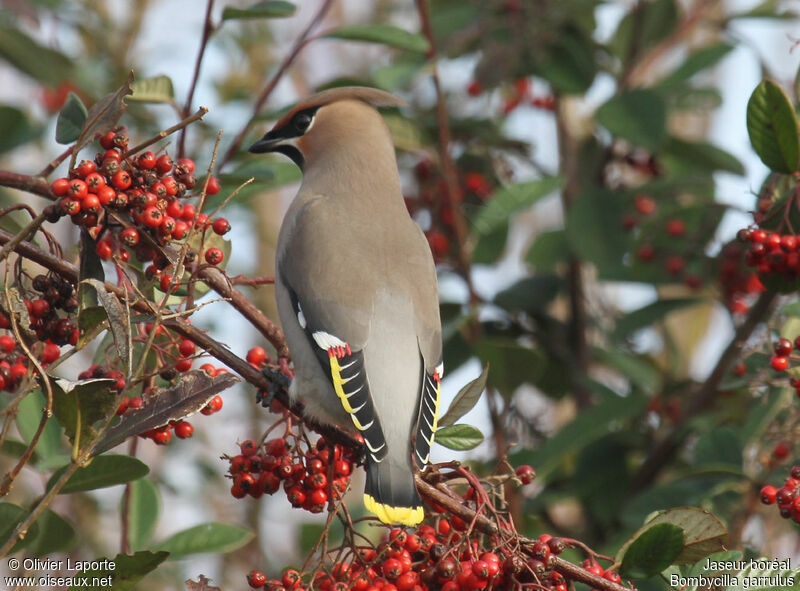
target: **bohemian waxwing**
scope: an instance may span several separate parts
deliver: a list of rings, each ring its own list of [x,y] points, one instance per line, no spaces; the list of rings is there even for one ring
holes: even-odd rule
[[[422,231],[410,217],[404,203],[391,133],[375,107],[405,105],[404,101],[385,92],[360,86],[327,90],[306,99],[284,116],[266,135],[248,149],[253,153],[279,152],[291,158],[303,171],[303,182],[282,223],[278,239],[275,284],[279,315],[294,362],[295,376],[289,389],[290,397],[304,401],[308,413],[318,420],[361,433],[367,446],[364,504],[385,523],[418,524],[423,518],[422,504],[413,480],[414,462],[422,468],[428,461],[438,421],[440,385],[443,369],[437,282],[432,254]]]

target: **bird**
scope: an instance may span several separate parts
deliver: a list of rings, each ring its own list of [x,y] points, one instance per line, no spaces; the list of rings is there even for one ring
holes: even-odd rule
[[[321,423],[341,426],[363,437],[366,448],[364,506],[384,523],[416,526],[425,516],[413,473],[427,465],[438,424],[443,361],[436,269],[428,241],[405,207],[392,135],[378,108],[407,105],[403,100],[385,91],[366,87],[339,87],[320,92],[298,103],[261,138],[248,148],[251,153],[277,152],[290,158],[302,171],[302,182],[281,223],[276,250],[275,290],[278,312],[294,365],[294,376],[289,387],[289,399],[303,401],[307,415]]]

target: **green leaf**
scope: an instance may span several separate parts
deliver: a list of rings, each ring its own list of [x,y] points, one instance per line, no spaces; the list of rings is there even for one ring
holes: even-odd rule
[[[718,43],[700,49],[694,52],[677,68],[663,79],[659,84],[663,86],[667,86],[686,81],[696,74],[714,65],[733,49],[732,45],[725,43]]]
[[[28,511],[17,505],[10,503],[4,502],[0,504],[0,544],[3,544],[10,539],[17,525],[27,517]],[[38,523],[34,523],[28,531],[25,537],[17,542],[11,549],[10,555],[29,546],[34,542],[39,530]]]
[[[64,106],[58,116],[56,127],[56,142],[63,144],[68,144],[77,140],[85,123],[88,113],[87,109],[79,97],[71,91]]]
[[[162,75],[135,81],[131,84],[132,94],[127,98],[128,102],[133,101],[147,103],[170,103],[174,98],[174,90],[172,81],[170,77],[165,75]]]
[[[747,104],[747,128],[752,146],[765,165],[777,172],[792,173],[797,170],[800,157],[800,125],[792,104],[783,89],[771,80],[765,79],[754,90]]]
[[[631,239],[629,234],[613,229],[619,228],[623,210],[619,195],[611,191],[603,190],[593,190],[580,194],[568,212],[566,223],[566,234],[571,248],[579,257],[596,265],[601,276],[615,272],[622,267],[624,258],[629,251]]]
[[[631,49],[636,49],[640,52],[644,52],[648,49],[667,37],[676,28],[679,18],[678,11],[674,0],[654,0],[649,2],[637,3],[634,9],[629,11],[621,21],[609,45],[611,50],[619,57],[627,62],[632,57],[638,57]]]
[[[633,144],[654,151],[658,150],[667,138],[667,111],[664,99],[657,93],[651,90],[643,89],[633,89],[613,97],[599,108],[596,114],[596,121],[608,130],[614,136],[628,140]]]
[[[105,275],[101,260],[97,254],[96,249],[96,243],[85,229],[81,229],[80,234],[79,276],[78,293],[78,301],[80,306],[79,313],[79,327],[81,324],[80,313],[81,309],[92,308],[98,306],[98,301],[96,290],[92,289],[85,280],[90,279],[94,279],[100,282],[104,282]]]
[[[542,312],[546,307],[558,294],[563,284],[563,280],[555,275],[535,275],[520,280],[508,288],[498,293],[493,300],[495,304],[510,312],[521,311],[533,314]]]
[[[481,339],[473,345],[474,351],[483,365],[490,364],[492,368],[492,385],[498,389],[503,395],[510,396],[517,387],[524,383],[535,383],[542,375],[544,363],[543,356],[539,351],[520,344],[510,339],[485,337]]]
[[[552,45],[548,47],[544,58],[537,68],[542,77],[546,79],[556,91],[567,94],[577,94],[585,92],[591,85],[596,75],[596,64],[594,43],[590,36],[574,28],[568,28],[557,35]]]
[[[203,553],[215,553],[224,554],[240,548],[249,542],[255,536],[252,531],[237,525],[211,522],[203,524],[184,530],[173,535],[157,546],[158,550],[170,552],[170,559],[178,559],[190,554]]]
[[[649,326],[656,322],[663,320],[672,312],[697,303],[701,300],[694,298],[675,298],[673,299],[660,299],[643,307],[628,313],[617,321],[617,323],[612,333],[612,337],[615,341],[619,341],[627,337],[636,331]]]
[[[38,518],[37,523],[39,527],[39,535],[34,538],[32,544],[27,553],[34,556],[44,556],[69,549],[76,540],[76,533],[74,527],[64,518],[50,509],[46,509],[44,513]]]
[[[674,159],[688,169],[708,173],[719,170],[738,175],[745,175],[744,167],[736,157],[724,150],[705,142],[692,142],[672,137],[665,146],[662,158],[667,157]]]
[[[8,62],[22,72],[41,82],[53,86],[72,77],[73,73],[73,64],[71,60],[60,52],[41,45],[23,32],[17,27],[0,27],[0,57]]]
[[[491,198],[479,211],[473,222],[474,231],[479,235],[486,235],[506,221],[514,214],[530,206],[543,197],[561,188],[563,182],[560,177],[546,177],[537,180],[501,188],[495,192]]]
[[[595,348],[593,353],[598,361],[605,364],[619,372],[644,391],[652,394],[656,392],[660,386],[662,378],[661,373],[648,358],[635,355],[622,350],[610,350]]]
[[[720,520],[711,513],[698,507],[678,507],[660,512],[647,522],[650,524],[669,523],[680,527],[684,533],[684,547],[679,556],[674,560],[673,564],[684,565],[693,564],[708,555],[722,550],[727,546],[728,540],[727,530]]]
[[[93,426],[96,422],[106,417],[109,413],[114,411],[117,394],[109,389],[117,382],[112,379],[90,379],[73,382],[63,379],[53,379],[54,393],[53,410],[56,417],[73,443],[79,432],[79,445],[85,445],[97,435]]]
[[[222,20],[241,19],[272,18],[280,18],[292,16],[296,10],[296,6],[289,2],[278,0],[259,2],[247,8],[243,9],[231,6],[227,6],[223,11]]]
[[[681,552],[684,542],[684,533],[680,527],[667,523],[661,523],[652,526],[642,533],[636,536],[635,540],[627,548],[622,558],[621,563],[620,573],[627,578],[647,578],[660,572],[670,565]],[[620,561],[619,555],[616,561]]]
[[[69,479],[59,493],[65,494],[88,491],[126,483],[145,476],[149,471],[148,466],[139,460],[129,456],[109,454],[95,457],[88,466],[78,469]],[[48,491],[66,470],[68,466],[64,466],[52,475],[47,485]]]
[[[525,259],[536,271],[548,273],[555,271],[557,264],[565,260],[569,250],[569,246],[565,230],[554,230],[540,233],[536,236],[527,253]]]
[[[624,397],[614,395],[591,407],[583,410],[573,419],[547,440],[535,451],[523,451],[512,455],[511,460],[514,465],[523,463],[533,465],[537,472],[537,478],[542,479],[563,462],[566,456],[579,451],[594,441],[623,426],[628,419],[639,414],[647,402],[646,396],[632,395]]]
[[[472,259],[475,264],[494,264],[504,253],[508,239],[509,231],[509,223],[502,223],[487,234],[479,235],[472,252]]]
[[[703,434],[698,441],[695,448],[695,464],[702,465],[718,466],[725,465],[741,469],[743,460],[743,452],[741,439],[731,427],[721,426]]]
[[[477,403],[485,389],[489,370],[488,362],[484,367],[479,376],[461,388],[445,414],[438,421],[438,426],[440,429],[454,424],[471,410]]]
[[[135,550],[145,547],[149,542],[157,524],[160,506],[160,498],[155,484],[147,478],[140,478],[129,483],[128,541],[131,548]]]
[[[0,135],[0,154],[9,151],[34,139],[40,135],[41,131],[41,127],[35,127],[30,121],[26,113],[14,107],[6,105],[0,105],[0,129],[2,132]]]
[[[341,27],[327,33],[324,37],[380,44],[395,48],[421,53],[426,53],[428,49],[428,42],[423,36],[389,25],[356,25]]]
[[[686,577],[695,577],[712,575],[716,573],[728,571],[727,567],[723,563],[738,561],[742,559],[742,552],[737,550],[730,550],[728,551],[722,551],[713,553],[702,559],[693,565],[689,571]],[[705,568],[707,563],[710,568]]]
[[[465,424],[454,424],[437,430],[434,442],[450,449],[461,451],[466,450],[473,449],[482,442],[484,438],[482,433],[476,427]]]
[[[132,92],[131,85],[134,80],[133,71],[130,71],[126,82],[114,92],[108,94],[94,104],[88,111],[86,120],[73,151],[72,164],[74,162],[79,151],[94,139],[96,134],[104,134],[114,128],[125,111],[127,106],[124,101],[125,97]]]
[[[108,568],[88,569],[81,574],[89,579],[87,585],[80,584],[71,586],[68,591],[97,591],[99,586],[92,584],[94,580],[111,581],[102,585],[103,589],[113,589],[113,591],[134,591],[137,587],[138,582],[146,575],[154,570],[169,556],[168,552],[157,552],[141,551],[130,555],[120,554],[109,560],[102,558],[96,560],[100,565]]]
[[[41,420],[43,410],[45,406],[45,397],[38,389],[29,394],[20,402],[16,419],[17,428],[26,444],[31,442]],[[61,431],[56,420],[51,417],[47,422],[35,448],[35,452],[42,461],[57,456],[61,449]]]

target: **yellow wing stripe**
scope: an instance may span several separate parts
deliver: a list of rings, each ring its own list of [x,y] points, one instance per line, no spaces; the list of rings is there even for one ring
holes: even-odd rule
[[[332,379],[334,390],[341,402],[345,411],[349,414],[354,424],[359,431],[364,430],[364,428],[355,416],[355,412],[348,399],[343,389],[344,381],[341,375],[341,368],[338,359],[335,355],[331,354],[329,357]]]
[[[434,404],[434,414],[433,418],[432,431],[428,443],[432,447],[434,439],[438,426],[439,407],[440,399],[440,381],[436,379],[436,394]]]
[[[412,507],[396,507],[377,502],[371,495],[365,494],[363,499],[365,507],[379,518],[382,523],[389,524],[402,524],[408,526],[415,526],[423,520],[424,516],[424,511],[422,506]]]

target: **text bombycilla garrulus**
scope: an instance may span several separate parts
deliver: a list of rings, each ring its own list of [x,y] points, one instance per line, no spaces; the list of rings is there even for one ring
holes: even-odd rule
[[[295,376],[288,393],[304,402],[308,413],[318,420],[360,432],[367,447],[364,505],[384,522],[415,525],[423,519],[422,504],[414,483],[414,463],[421,467],[427,464],[438,420],[440,384],[443,371],[441,329],[435,268],[428,242],[405,208],[391,133],[375,107],[405,105],[401,99],[380,90],[361,87],[346,87],[322,91],[297,105],[248,150],[252,152],[279,152],[291,158],[303,171],[303,182],[282,223],[278,241],[275,284],[279,315],[294,362]]]

